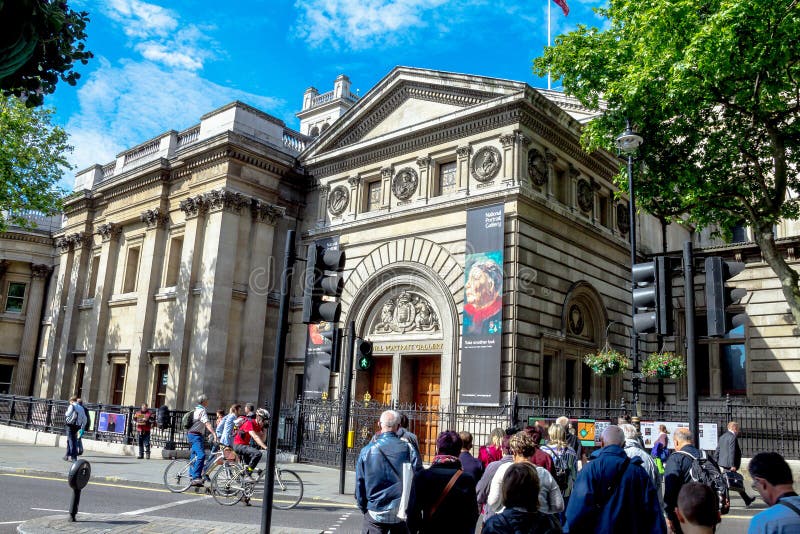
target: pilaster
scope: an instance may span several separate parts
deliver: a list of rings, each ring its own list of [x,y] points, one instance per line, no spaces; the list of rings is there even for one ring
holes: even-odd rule
[[[110,314],[108,303],[112,296],[114,280],[117,268],[120,245],[121,225],[110,222],[98,226],[98,233],[101,238],[101,251],[92,308],[88,325],[87,338],[88,339],[83,384],[84,398],[89,402],[100,402],[100,384],[104,362],[103,357]]]
[[[16,367],[13,394],[26,396],[31,393],[31,381],[33,374],[35,362],[36,345],[41,319],[44,295],[44,284],[52,269],[48,265],[34,264],[30,267],[32,275],[30,289],[27,299],[27,307],[19,360]]]
[[[363,189],[362,185],[363,179],[359,176],[353,176],[348,178],[348,182],[350,186],[350,202],[348,211],[352,219],[355,219],[357,215],[361,210],[364,203],[362,199],[362,193]]]
[[[515,172],[516,149],[515,151],[515,137],[514,133],[509,133],[498,136],[502,147],[502,181],[505,183],[509,183],[513,184],[517,179],[517,175]]]
[[[51,326],[45,350],[41,358],[43,361],[40,386],[38,396],[48,398],[53,398],[57,351],[63,325],[63,315],[62,311],[66,305],[68,293],[64,288],[69,282],[69,275],[72,271],[72,265],[74,258],[73,242],[66,236],[56,238],[55,244],[61,254],[53,298],[50,306]]]
[[[381,203],[380,208],[383,210],[388,210],[390,205],[391,195],[391,182],[394,172],[392,167],[385,167],[381,169]]]
[[[434,185],[432,182],[432,178],[435,173],[430,172],[430,166],[432,159],[430,156],[424,156],[417,158],[416,162],[419,170],[419,196],[427,201],[431,196],[431,192],[434,191]]]
[[[327,219],[327,207],[329,195],[331,188],[328,184],[322,184],[318,186],[318,201],[319,203],[317,213],[318,226],[325,226]]]
[[[556,182],[556,175],[554,166],[557,159],[556,155],[548,149],[545,149],[545,157],[547,177],[547,182],[546,186],[547,190],[547,196],[550,198],[556,198],[556,188],[558,185]]]
[[[469,171],[470,159],[472,151],[472,147],[467,145],[468,146],[462,146],[457,148],[457,180],[459,193],[469,194],[469,179],[470,173]]]

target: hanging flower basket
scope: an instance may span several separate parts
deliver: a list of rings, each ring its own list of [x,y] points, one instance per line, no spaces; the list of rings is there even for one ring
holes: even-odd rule
[[[683,377],[686,373],[686,364],[682,356],[677,355],[672,352],[658,352],[650,354],[643,364],[641,370],[644,375],[650,377],[656,377],[662,379],[677,379]]]
[[[591,368],[594,373],[604,376],[613,376],[618,374],[625,370],[630,364],[628,358],[623,354],[607,346],[594,353],[588,354],[584,356],[584,363]]]

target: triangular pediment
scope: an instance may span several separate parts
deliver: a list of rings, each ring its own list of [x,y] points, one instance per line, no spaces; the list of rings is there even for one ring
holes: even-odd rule
[[[328,130],[318,138],[300,159],[312,158],[323,153],[379,138],[448,117],[471,107],[481,106],[489,101],[524,92],[524,83],[485,77],[403,67],[397,67],[374,87]]]

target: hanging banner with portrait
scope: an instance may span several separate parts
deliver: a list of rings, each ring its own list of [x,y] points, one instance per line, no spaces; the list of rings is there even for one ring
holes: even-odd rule
[[[330,370],[319,363],[320,346],[326,341],[322,334],[330,331],[337,325],[330,323],[323,323],[307,325],[307,336],[305,356],[305,364],[303,382],[303,391],[302,396],[307,399],[319,400],[328,395],[330,376]],[[339,238],[336,236],[315,241],[315,244],[323,247],[327,250],[339,250]]]
[[[503,305],[504,206],[501,204],[467,210],[464,307],[462,315],[461,355],[461,367],[459,391],[459,403],[466,405],[500,405],[500,387]]]

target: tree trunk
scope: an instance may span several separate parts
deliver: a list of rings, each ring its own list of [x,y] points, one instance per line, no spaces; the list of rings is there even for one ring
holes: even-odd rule
[[[782,291],[794,319],[795,325],[800,325],[800,287],[798,283],[800,278],[797,272],[790,267],[776,247],[773,232],[769,230],[761,232],[757,231],[753,234],[766,262],[777,276],[781,284]]]

